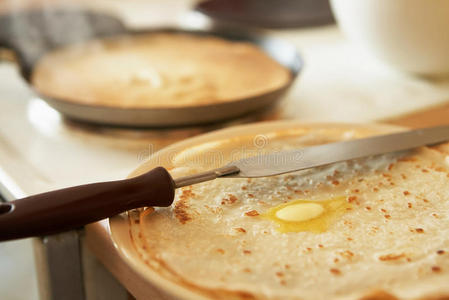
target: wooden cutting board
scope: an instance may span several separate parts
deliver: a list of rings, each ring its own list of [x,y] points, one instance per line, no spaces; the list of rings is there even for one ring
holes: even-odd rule
[[[424,127],[428,127],[442,125],[449,125],[449,102],[444,104],[440,105],[423,110],[408,114],[402,116],[384,120],[385,123],[404,126],[414,128]]]

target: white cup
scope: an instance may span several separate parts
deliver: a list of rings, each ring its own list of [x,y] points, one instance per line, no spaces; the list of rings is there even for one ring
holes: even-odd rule
[[[422,75],[449,75],[449,0],[331,0],[332,8],[340,27],[350,38],[359,43],[376,56],[401,70]]]

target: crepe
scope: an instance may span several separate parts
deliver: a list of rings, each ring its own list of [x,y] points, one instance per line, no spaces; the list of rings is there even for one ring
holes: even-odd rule
[[[219,179],[177,190],[175,202],[171,207],[133,211],[129,215],[131,227],[130,234],[142,261],[162,276],[207,297],[218,299],[445,299],[449,296],[449,188],[449,144],[356,160],[285,175],[253,179]],[[372,135],[377,131],[356,127],[352,128],[316,126],[314,127],[264,132],[258,135],[243,136],[204,143],[171,156],[174,177],[208,169],[239,157]],[[297,227],[292,231],[283,232],[279,223],[270,218],[269,210],[295,201],[303,201],[321,204],[338,201],[338,213],[323,214],[323,227]]]
[[[47,96],[83,104],[131,108],[150,108],[191,106],[238,100],[274,91],[286,85],[292,79],[289,70],[282,66],[257,47],[249,43],[230,41],[216,37],[169,33],[152,33],[93,41],[56,50],[46,55],[38,61],[33,71],[31,81],[38,92]]]

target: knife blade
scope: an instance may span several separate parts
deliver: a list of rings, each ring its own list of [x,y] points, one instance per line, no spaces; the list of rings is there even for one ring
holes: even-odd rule
[[[346,141],[302,148],[293,150],[281,151],[263,155],[254,156],[234,161],[223,167],[207,172],[175,179],[175,186],[179,187],[217,178],[222,177],[245,178],[273,176],[331,164],[338,162],[388,153],[412,149],[422,146],[436,144],[449,140],[449,126],[440,126],[436,127],[419,129],[396,133]]]

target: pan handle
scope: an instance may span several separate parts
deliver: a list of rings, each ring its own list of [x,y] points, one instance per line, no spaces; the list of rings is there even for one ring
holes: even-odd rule
[[[167,170],[162,167],[158,167],[140,176],[128,179],[108,182],[95,183],[67,188],[35,195],[10,202],[0,204],[0,241],[52,234],[80,227],[86,224],[112,216],[131,209],[147,206],[169,206],[173,203],[175,189],[174,182]]]
[[[0,48],[9,49],[11,50],[12,47],[10,41],[11,37],[9,32],[10,24],[10,17],[4,14],[0,14]]]
[[[45,6],[40,8],[31,8],[17,11],[13,10],[0,15],[0,47],[12,50],[15,54],[22,74],[27,81],[29,81],[31,73],[35,64],[42,56],[56,48],[87,41],[98,38],[118,35],[127,33],[128,31],[120,19],[115,16],[109,14],[94,11],[80,7],[65,8],[61,6]]]

